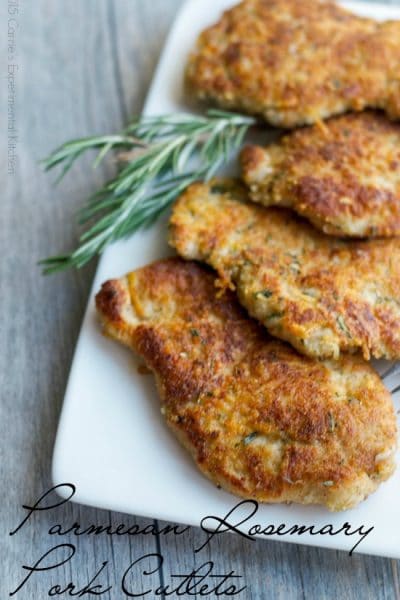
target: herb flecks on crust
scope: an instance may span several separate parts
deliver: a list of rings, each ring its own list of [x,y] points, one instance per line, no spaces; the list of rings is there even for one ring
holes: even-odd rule
[[[264,328],[248,317],[231,291],[217,295],[213,273],[201,265],[175,258],[155,263],[104,284],[96,299],[98,311],[106,333],[140,354],[156,377],[163,414],[168,425],[192,455],[200,470],[216,484],[237,495],[265,502],[293,502],[322,504],[335,511],[350,508],[376,489],[394,471],[394,452],[396,445],[396,418],[389,393],[374,370],[358,356],[343,356],[337,361],[321,361],[303,357],[288,345],[269,336]]]
[[[400,238],[360,241],[344,240],[324,235],[287,208],[265,208],[249,202],[246,188],[234,180],[224,181],[225,191],[218,194],[211,192],[211,184],[195,184],[189,187],[174,205],[170,222],[170,243],[184,259],[205,261],[219,273],[220,286],[236,289],[240,301],[250,314],[264,324],[271,334],[289,342],[300,352],[309,356],[337,358],[341,352],[362,351],[364,357],[400,359]]]
[[[318,122],[331,116],[350,111],[359,111],[369,107],[383,109],[393,119],[400,118],[400,21],[380,22],[358,16],[333,2],[321,0],[245,0],[224,13],[219,22],[202,32],[189,61],[187,72],[188,87],[199,99],[231,109],[259,115],[275,126],[290,127]]]
[[[400,123],[390,121],[381,113],[368,111],[358,114],[350,114],[325,121],[323,128],[317,125],[300,129],[286,135],[278,142],[263,148],[259,146],[246,146],[241,153],[242,176],[250,191],[251,199],[265,206],[287,206],[306,218],[325,233],[342,237],[389,237],[400,234]]]

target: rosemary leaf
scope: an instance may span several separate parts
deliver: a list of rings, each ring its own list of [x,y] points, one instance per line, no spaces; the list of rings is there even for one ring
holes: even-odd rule
[[[248,129],[256,123],[254,118],[220,110],[210,109],[204,115],[174,114],[149,117],[135,118],[121,134],[76,139],[62,145],[41,163],[46,171],[58,167],[62,168],[58,181],[68,172],[78,158],[88,150],[97,150],[97,155],[92,166],[97,167],[110,151],[119,151],[120,167],[116,175],[97,192],[89,198],[78,214],[79,223],[88,227],[79,238],[78,248],[70,253],[52,257],[40,261],[45,273],[51,273],[72,267],[80,268],[102,251],[111,242],[134,234],[139,228],[149,226],[162,214],[185,188],[196,180],[210,180],[216,172],[240,147]]]

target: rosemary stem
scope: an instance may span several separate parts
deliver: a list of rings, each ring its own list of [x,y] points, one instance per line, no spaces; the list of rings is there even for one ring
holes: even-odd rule
[[[124,162],[114,177],[89,199],[79,213],[80,222],[88,227],[80,237],[78,247],[70,253],[52,257],[41,261],[45,273],[51,273],[71,267],[80,268],[115,240],[134,234],[139,228],[153,223],[187,186],[199,179],[210,179],[216,172],[239,148],[248,129],[257,123],[254,118],[211,108],[205,115],[176,114],[136,118],[119,134],[76,139],[62,145],[42,162],[45,171],[61,166],[60,179],[66,174],[81,155],[89,150],[98,151],[92,166],[97,167],[110,151],[124,151],[122,158]]]

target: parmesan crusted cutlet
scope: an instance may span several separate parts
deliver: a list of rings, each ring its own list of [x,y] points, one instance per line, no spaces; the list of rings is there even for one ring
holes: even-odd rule
[[[355,505],[376,489],[394,470],[394,450],[396,446],[396,423],[390,395],[373,369],[359,357],[346,356],[335,362],[304,358],[288,345],[269,337],[265,329],[247,316],[230,290],[217,297],[212,273],[199,265],[176,258],[155,263],[117,279],[106,282],[96,297],[97,309],[107,334],[130,347],[143,358],[156,377],[164,416],[168,424],[191,453],[200,470],[218,485],[237,495],[265,502],[294,502],[323,504],[334,510],[346,509]]]
[[[367,107],[383,108],[391,118],[400,118],[400,21],[379,22],[357,16],[332,2],[315,0],[245,0],[225,13],[217,24],[205,30],[200,36],[187,68],[187,83],[197,98],[261,116],[274,125],[288,127],[309,123],[351,110],[359,111]]]
[[[322,126],[316,125],[297,130],[284,136],[278,143],[262,148],[258,146],[245,146],[241,156],[244,182],[249,186],[251,199],[266,206],[276,205],[287,206],[308,219],[318,228],[329,234],[354,237],[387,237],[400,234],[400,123],[391,122],[381,114],[368,112],[351,114],[331,119]]]
[[[400,359],[400,238],[364,241],[346,241],[324,235],[289,210],[282,208],[264,208],[248,202],[245,188],[233,181],[217,182],[194,184],[187,189],[175,204],[170,224],[170,242],[184,258],[204,261],[217,270],[222,284],[237,289],[239,300],[252,316],[260,320],[272,334],[289,342],[303,354],[318,357],[338,357],[342,351],[354,352],[360,349],[365,357]]]

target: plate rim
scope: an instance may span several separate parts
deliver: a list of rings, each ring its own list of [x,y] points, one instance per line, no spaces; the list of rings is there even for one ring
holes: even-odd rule
[[[70,381],[79,361],[78,351],[88,315],[92,307],[93,295],[97,288],[97,276],[102,267],[106,263],[109,249],[106,249],[99,259],[90,289],[88,300],[81,322],[79,333],[70,367],[59,418],[52,456],[51,471],[51,479],[53,487],[66,482],[65,478],[59,475],[60,467],[58,459],[62,446],[68,404],[67,399],[70,392]],[[199,528],[199,521],[187,518],[180,520],[175,513],[171,512],[164,507],[157,516],[144,510],[135,513],[121,500],[110,503],[92,499],[83,492],[77,490],[71,501],[83,505],[123,513],[129,515],[152,519],[158,519],[170,522],[188,525]],[[167,61],[181,20],[186,12],[190,13],[192,5],[198,4],[205,0],[185,0],[179,9],[169,30],[150,84],[143,107],[142,114],[154,114],[148,109],[152,103],[159,75]],[[349,544],[340,538],[334,540],[332,545],[329,537],[309,538],[298,540],[290,536],[283,536],[278,539],[271,537],[266,538],[270,540],[291,543],[334,550],[349,551]],[[364,6],[372,10],[384,9],[389,13],[393,13],[393,18],[400,19],[400,5],[395,5],[366,0],[351,0],[337,2],[351,10]],[[389,550],[376,550],[367,543],[358,545],[354,553],[380,556],[390,558],[400,558],[400,548],[397,554]],[[69,495],[58,489],[56,493],[65,500]],[[230,0],[229,5],[233,6],[239,2]],[[328,522],[330,513],[326,512]],[[255,539],[263,539],[260,535]],[[238,503],[241,498],[237,498]]]

